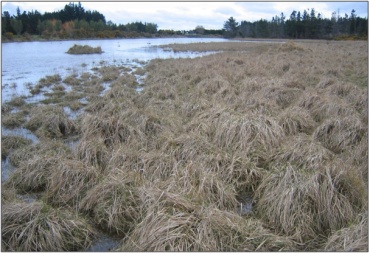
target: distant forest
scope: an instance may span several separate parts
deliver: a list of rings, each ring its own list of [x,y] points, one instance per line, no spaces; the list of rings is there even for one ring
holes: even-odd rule
[[[321,14],[312,9],[301,12],[293,11],[287,19],[283,13],[278,16],[273,17],[270,21],[263,19],[254,22],[242,21],[239,23],[232,17],[225,21],[223,29],[205,29],[202,25],[197,26],[194,30],[186,31],[162,30],[158,29],[158,25],[154,23],[138,22],[117,25],[110,21],[106,21],[105,16],[97,11],[85,10],[79,1],[78,4],[72,3],[65,5],[64,9],[54,12],[46,12],[42,14],[36,10],[21,13],[18,6],[16,15],[11,16],[6,10],[2,14],[2,38],[6,40],[13,40],[15,35],[23,40],[32,40],[35,36],[44,39],[72,39],[95,38],[121,38],[144,37],[155,37],[181,35],[194,36],[222,36],[228,38],[240,37],[245,38],[288,38],[311,39],[367,39],[368,33],[368,22],[367,18],[357,17],[354,9],[349,15],[345,14],[343,18],[333,11],[331,19],[323,18]]]

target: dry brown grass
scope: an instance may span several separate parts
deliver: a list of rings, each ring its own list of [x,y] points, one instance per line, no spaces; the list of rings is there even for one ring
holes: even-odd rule
[[[3,114],[1,120],[1,124],[6,127],[11,129],[14,128],[22,126],[26,121],[26,117],[28,113],[24,111],[21,111],[19,112]]]
[[[355,223],[350,226],[334,232],[329,238],[324,247],[323,250],[327,251],[331,251],[360,252],[366,252],[369,250],[368,239],[368,212],[360,214]]]
[[[309,241],[315,239],[319,235],[327,235],[330,231],[334,231],[344,227],[353,222],[356,211],[364,205],[364,194],[366,190],[364,183],[355,188],[352,186],[362,181],[357,177],[348,177],[350,168],[346,168],[339,165],[333,165],[329,165],[318,171],[310,172],[305,169],[296,169],[289,165],[284,167],[275,169],[272,173],[263,180],[256,193],[258,201],[256,207],[259,217],[267,221],[269,225],[279,231],[292,236],[300,242],[306,242],[309,247],[317,247],[317,245],[309,245]],[[355,195],[360,196],[361,203],[356,203],[359,199]]]
[[[33,191],[45,191],[51,173],[58,165],[59,161],[71,155],[69,149],[61,142],[53,140],[47,140],[49,141],[42,142],[32,145],[23,146],[13,151],[9,156],[10,163],[18,168],[15,172],[5,184],[16,188],[16,190],[23,193]]]
[[[35,132],[39,137],[54,138],[61,138],[76,133],[77,127],[75,123],[67,117],[62,108],[53,106],[49,106],[39,106],[32,109],[30,115],[30,119],[25,123],[25,127],[30,130]]]
[[[80,208],[84,211],[90,213],[92,218],[98,226],[112,233],[124,234],[131,230],[138,223],[140,216],[138,192],[137,188],[141,183],[141,178],[140,173],[127,171],[115,168],[111,171],[104,180],[88,191],[83,199],[82,199]]]
[[[22,163],[26,163],[30,160],[36,157],[40,157],[67,156],[71,154],[69,148],[64,145],[63,142],[55,140],[50,140],[48,139],[33,145],[23,146],[13,151],[9,156],[9,160],[12,165],[18,167]]]
[[[341,118],[335,117],[328,119],[321,124],[315,131],[313,135],[315,139],[321,142],[323,146],[327,148],[336,153],[342,152],[346,149],[351,148],[359,143],[362,139],[366,131],[366,128],[358,118],[353,116],[350,116]]]
[[[293,41],[285,44],[253,43],[202,43],[187,45],[175,45],[176,50],[204,50],[225,51],[195,59],[154,59],[144,69],[146,73],[142,91],[136,92],[137,84],[134,75],[121,68],[104,66],[100,71],[110,83],[110,89],[100,95],[101,77],[91,76],[80,77],[81,85],[76,86],[65,97],[70,96],[70,101],[76,101],[84,95],[89,103],[80,118],[73,122],[78,132],[76,148],[73,155],[58,148],[58,152],[41,155],[41,147],[28,146],[17,149],[10,156],[18,159],[21,175],[14,178],[16,191],[42,189],[47,201],[54,205],[70,206],[87,215],[95,225],[125,238],[119,250],[147,251],[252,251],[346,249],[366,249],[367,234],[363,232],[364,218],[359,218],[367,207],[368,187],[368,87],[364,82],[368,77],[366,42]],[[247,216],[241,216],[238,211],[244,200],[240,196],[246,193],[256,202]],[[13,198],[10,190],[7,203]],[[47,126],[34,124],[39,128]]]
[[[34,157],[20,164],[19,168],[15,172],[7,183],[14,185],[18,190],[22,192],[37,191],[41,191],[45,190],[48,182],[48,178],[57,165],[60,159],[56,157],[52,157],[43,155],[35,155]]]
[[[220,210],[211,205],[206,207],[195,205],[187,198],[180,194],[172,193],[153,187],[146,188],[142,193],[144,208],[147,208],[146,214],[130,235],[125,240],[119,250],[124,251],[258,251],[293,249],[294,245],[288,238],[284,238],[274,235],[263,227],[259,221],[252,219],[247,220],[234,213]]]
[[[28,139],[18,136],[2,136],[1,139],[1,153],[2,159],[3,159],[8,156],[11,152],[15,150],[28,145],[32,143],[32,141]]]
[[[59,206],[67,206],[78,207],[82,199],[86,194],[86,192],[90,189],[97,183],[98,179],[98,172],[96,168],[87,166],[80,161],[73,160],[69,160],[65,159],[58,162],[58,165],[51,172],[48,178],[47,189],[47,200],[54,205]]]
[[[68,211],[59,209],[54,209],[41,202],[26,203],[18,202],[6,204],[2,207],[2,242],[3,250],[12,251],[76,251],[85,249],[91,244],[94,233],[86,221]]]

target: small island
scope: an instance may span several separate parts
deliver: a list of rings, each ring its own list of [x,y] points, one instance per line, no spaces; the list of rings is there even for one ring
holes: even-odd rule
[[[72,46],[66,53],[71,54],[99,54],[103,53],[103,52],[100,46],[94,48],[90,46],[86,45],[76,45],[76,44]]]

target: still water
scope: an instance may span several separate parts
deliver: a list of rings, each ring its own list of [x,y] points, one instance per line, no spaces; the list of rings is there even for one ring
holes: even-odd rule
[[[40,78],[50,75],[59,74],[62,78],[77,72],[88,71],[103,64],[112,65],[136,65],[140,62],[146,62],[152,59],[159,58],[191,58],[201,56],[210,53],[181,52],[176,54],[172,51],[164,50],[156,46],[174,43],[215,42],[222,42],[228,40],[220,38],[158,38],[154,39],[126,39],[104,40],[61,41],[37,42],[2,43],[2,103],[8,101],[15,96],[30,96],[26,84],[36,84]],[[103,54],[77,55],[65,54],[74,44],[83,45],[88,45],[94,47],[100,46],[104,52]]]

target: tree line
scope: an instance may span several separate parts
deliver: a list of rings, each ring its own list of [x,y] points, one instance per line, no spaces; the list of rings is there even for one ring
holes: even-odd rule
[[[12,16],[5,10],[2,15],[2,34],[5,39],[12,40],[15,35],[21,36],[24,40],[32,40],[31,36],[36,35],[40,36],[45,39],[50,39],[54,38],[63,39],[102,38],[117,38],[138,37],[169,36],[185,35],[190,36],[222,36],[228,38],[238,37],[247,38],[279,38],[312,39],[357,38],[367,39],[368,33],[368,20],[357,16],[354,9],[350,15],[345,14],[343,18],[333,11],[331,19],[323,18],[321,14],[316,12],[315,9],[305,10],[302,12],[294,10],[288,18],[282,13],[279,16],[275,15],[270,21],[263,19],[253,22],[243,20],[239,23],[232,17],[225,21],[222,29],[206,29],[202,26],[198,26],[193,30],[186,31],[160,30],[157,24],[138,21],[125,24],[115,24],[110,21],[106,21],[105,16],[97,11],[84,10],[80,2],[66,4],[63,10],[52,12],[46,12],[42,14],[37,11],[21,12],[18,6],[16,14]]]
[[[135,37],[143,35],[149,35],[158,33],[158,28],[157,24],[138,21],[129,23],[125,25],[121,24],[117,25],[110,21],[106,21],[105,16],[97,11],[84,10],[80,2],[78,4],[72,3],[66,4],[63,10],[52,12],[46,12],[43,14],[37,11],[24,11],[22,14],[18,6],[16,15],[11,16],[8,11],[4,11],[2,15],[2,35],[9,39],[16,35],[22,35],[26,39],[30,39],[32,35],[38,35],[46,39],[55,38],[67,39],[70,38],[104,38],[127,37]]]
[[[323,18],[321,14],[316,12],[315,9],[305,10],[302,12],[294,10],[287,20],[283,13],[278,16],[274,16],[271,21],[261,19],[255,22],[241,21],[240,24],[231,16],[224,24],[224,37],[240,37],[263,38],[283,38],[306,39],[316,39],[355,38],[360,38],[367,39],[368,33],[368,22],[367,18],[362,18],[357,16],[354,9],[350,15],[345,14],[344,17],[338,16],[340,15],[333,11],[331,18]]]

